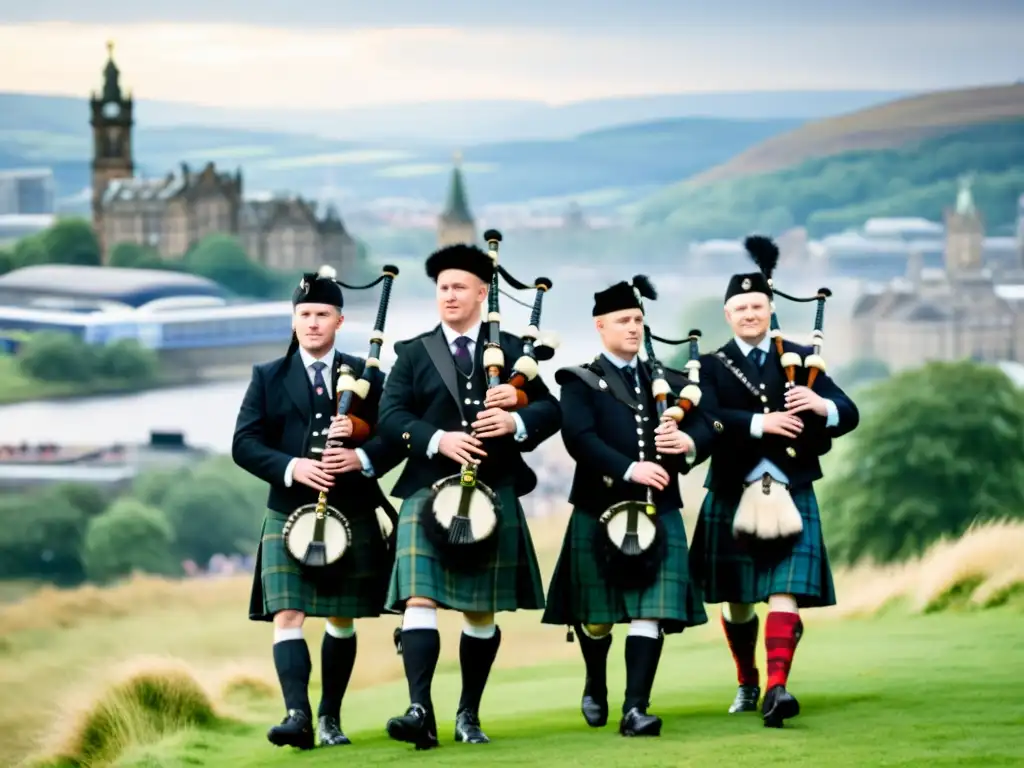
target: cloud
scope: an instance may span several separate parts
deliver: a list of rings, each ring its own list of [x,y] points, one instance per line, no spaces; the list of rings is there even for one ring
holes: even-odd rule
[[[708,91],[841,88],[925,89],[1013,80],[1021,74],[1022,56],[1015,28],[978,22],[969,34],[958,23],[919,25],[851,23],[841,27],[794,26],[777,21],[752,28],[713,24],[617,31],[582,29],[570,33],[538,27],[493,27],[414,26],[353,29],[276,27],[238,24],[184,23],[94,24],[55,22],[0,26],[0,49],[21,67],[0,69],[0,90],[83,95],[99,87],[107,38],[116,40],[115,56],[124,82],[138,98],[188,102],[226,107],[327,108],[403,102],[470,99],[539,100],[558,103],[611,96]]]

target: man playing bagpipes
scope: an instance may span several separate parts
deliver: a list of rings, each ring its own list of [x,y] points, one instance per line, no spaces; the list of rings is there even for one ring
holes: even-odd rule
[[[829,450],[834,439],[855,430],[860,418],[855,404],[826,374],[820,353],[823,306],[827,288],[811,299],[797,299],[773,289],[772,276],[780,252],[766,237],[747,238],[746,247],[761,271],[731,276],[725,295],[725,316],[736,337],[714,353],[701,356],[703,406],[721,427],[704,487],[708,488],[691,544],[691,562],[708,604],[724,603],[721,622],[736,664],[739,688],[729,712],[756,711],[761,689],[755,654],[760,623],[753,605],[768,602],[765,637],[768,675],[761,709],[765,727],[777,727],[799,713],[799,703],[786,687],[794,653],[803,631],[798,609],[834,605],[836,599],[813,482],[823,477],[818,458]],[[796,301],[818,300],[814,350],[782,339],[773,306],[775,294]]]
[[[479,716],[482,695],[502,638],[494,616],[496,612],[543,608],[543,590],[537,559],[519,498],[536,487],[536,476],[521,458],[560,429],[559,404],[536,371],[536,359],[520,357],[524,340],[499,329],[498,274],[510,278],[497,264],[498,232],[486,232],[492,255],[472,245],[452,245],[433,253],[426,262],[426,273],[435,282],[440,323],[428,332],[395,344],[397,356],[381,401],[379,429],[385,439],[400,446],[407,455],[406,465],[391,494],[403,500],[399,514],[396,557],[385,607],[404,612],[399,644],[409,688],[410,705],[404,714],[387,721],[389,737],[426,749],[439,745],[431,686],[440,651],[437,608],[459,611],[465,616],[459,649],[463,688],[456,713],[454,739],[464,743],[486,743]],[[481,321],[483,302],[488,301],[487,323]]]
[[[708,623],[700,591],[690,578],[678,477],[709,457],[715,433],[697,406],[700,398],[692,383],[697,377],[699,331],[691,332],[691,382],[677,371],[666,371],[655,357],[641,299],[656,299],[656,291],[644,275],[636,275],[630,283],[620,282],[594,295],[593,317],[605,351],[590,363],[557,371],[563,417],[562,438],[576,465],[569,501],[574,505],[563,546],[551,580],[543,622],[574,626],[587,671],[581,707],[588,726],[603,727],[609,719],[606,668],[614,624],[629,624],[625,640],[626,684],[619,730],[625,736],[660,735],[661,718],[646,712],[665,634]],[[641,362],[638,351],[646,341],[648,359]]]
[[[312,660],[302,630],[306,616],[327,618],[321,649],[322,696],[319,704],[317,735],[321,746],[349,744],[340,727],[340,708],[354,665],[357,644],[353,619],[380,616],[393,552],[394,511],[375,479],[399,464],[405,456],[375,435],[378,405],[385,378],[377,367],[384,312],[396,268],[385,266],[383,275],[368,286],[344,286],[361,290],[386,281],[368,360],[335,351],[335,336],[343,321],[343,293],[331,267],[304,276],[293,294],[293,336],[286,356],[255,366],[237,417],[231,453],[236,465],[271,485],[256,561],[249,613],[251,620],[274,622],[273,654],[287,713],[281,724],[271,728],[267,737],[274,745],[313,749],[315,745],[308,691]]]

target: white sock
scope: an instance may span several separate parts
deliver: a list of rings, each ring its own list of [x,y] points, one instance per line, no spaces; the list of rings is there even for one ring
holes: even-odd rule
[[[429,629],[437,630],[437,609],[432,607],[420,606],[406,607],[403,617],[402,630]]]
[[[274,644],[291,640],[303,640],[303,631],[302,627],[284,628],[274,626]]]
[[[339,627],[327,620],[325,627],[325,630],[327,634],[339,639],[347,639],[353,637],[355,633],[355,629],[354,624],[346,627]]]
[[[651,620],[632,620],[627,634],[630,636],[640,636],[649,638],[655,640],[659,640],[659,626],[657,621]]]
[[[725,603],[722,609],[722,613],[725,621],[729,623],[740,624],[746,623],[754,619],[756,615],[755,609],[753,604],[736,603]]]
[[[464,624],[463,633],[471,637],[483,640],[492,638],[495,634],[496,626],[493,622],[487,625],[475,625],[466,621]]]

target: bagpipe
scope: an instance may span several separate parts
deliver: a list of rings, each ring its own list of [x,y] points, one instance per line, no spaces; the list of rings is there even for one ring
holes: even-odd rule
[[[332,504],[328,504],[328,492],[320,491],[316,502],[300,506],[290,513],[283,526],[283,539],[286,550],[301,566],[324,567],[340,561],[352,544],[351,524],[347,516]],[[337,398],[336,416],[349,416],[355,405],[355,398],[364,401],[370,392],[373,370],[379,369],[384,337],[383,333],[393,282],[400,270],[395,266],[387,265],[382,268],[383,274],[367,285],[353,286],[340,282],[330,268],[321,269],[320,277],[330,279],[351,290],[365,290],[383,282],[375,323],[369,339],[369,353],[361,375],[357,380],[351,367],[344,364],[340,366],[336,387]],[[383,508],[377,507],[376,512],[377,520],[386,546],[390,553],[393,548],[396,522]],[[343,447],[345,441],[326,438],[324,444],[315,449],[318,454],[325,449]]]
[[[610,505],[599,517],[596,535],[596,550],[603,573],[610,585],[625,589],[645,588],[654,582],[667,553],[667,539],[656,506],[653,487],[646,485],[645,500],[623,500]],[[644,331],[644,344],[651,375],[651,391],[655,405],[657,424],[668,418],[680,423],[700,401],[699,376],[699,330],[691,330],[687,339],[675,341],[655,336],[645,322]],[[687,363],[687,383],[674,398],[663,365],[654,352],[653,339],[673,345],[689,342],[689,359]],[[646,461],[644,430],[637,428],[640,436],[638,460]],[[641,283],[641,287],[654,294],[653,287]],[[655,459],[661,461],[660,455],[656,454]],[[670,405],[670,396],[675,403]]]
[[[478,461],[462,465],[460,472],[440,479],[431,486],[429,498],[420,516],[427,536],[448,568],[470,570],[478,567],[497,547],[500,501],[494,491],[478,479]],[[499,277],[503,277],[514,289],[527,290],[531,287],[514,278],[499,262],[499,245],[502,239],[500,232],[491,228],[484,233],[489,255],[494,264],[489,291],[486,319],[487,333],[482,354],[487,390],[508,382],[517,390],[517,401],[510,411],[523,407],[529,402],[523,387],[538,375],[540,361],[551,360],[559,343],[554,335],[541,336],[539,331],[543,298],[552,285],[550,278],[538,277],[532,286],[536,291],[528,328],[523,337],[523,351],[512,368],[507,382],[501,381],[506,359],[501,344],[501,325]]]
[[[773,272],[778,263],[779,253],[777,246],[766,237],[748,237],[744,245],[765,277],[771,291],[770,304],[771,312],[770,335],[786,378],[785,393],[797,386],[813,388],[818,375],[826,371],[826,363],[821,353],[824,341],[823,326],[825,300],[833,294],[827,287],[819,288],[814,296],[801,298],[782,292],[773,286]],[[733,535],[753,551],[767,551],[786,548],[798,539],[803,529],[803,521],[787,487],[765,472],[759,480],[747,486],[742,495],[733,522]],[[774,299],[776,295],[796,303],[818,302],[812,333],[812,352],[802,359],[798,352],[785,350],[783,336],[778,320]],[[795,459],[802,451],[818,457],[827,451],[831,442],[817,418],[800,413],[803,429],[797,438],[777,438],[786,442],[785,453]]]

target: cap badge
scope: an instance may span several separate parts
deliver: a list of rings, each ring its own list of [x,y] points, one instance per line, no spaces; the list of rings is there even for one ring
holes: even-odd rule
[[[749,290],[752,284],[750,278],[744,278],[741,283],[741,288],[744,290]]]

